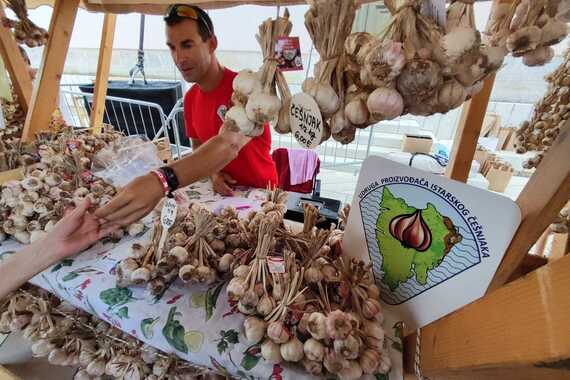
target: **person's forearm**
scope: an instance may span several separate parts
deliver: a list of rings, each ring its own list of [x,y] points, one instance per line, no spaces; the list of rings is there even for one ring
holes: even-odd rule
[[[192,138],[191,140],[191,144],[192,152],[194,152],[202,145],[203,145],[200,141],[200,140]]]
[[[57,261],[51,251],[52,247],[41,247],[36,243],[28,246],[16,253],[10,255],[0,263],[0,298],[3,298],[12,291],[18,288],[38,273],[45,269]]]
[[[234,134],[220,134],[213,137],[197,149],[191,154],[180,160],[170,165],[174,170],[178,178],[181,187],[187,186],[203,178],[208,177],[224,168],[230,162],[236,158],[242,146],[245,145],[245,141]]]

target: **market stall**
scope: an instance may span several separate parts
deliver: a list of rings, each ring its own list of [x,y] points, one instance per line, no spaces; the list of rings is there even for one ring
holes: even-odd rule
[[[72,304],[58,302],[41,292],[23,290],[10,304],[3,326],[27,327],[32,315],[21,307],[31,308],[38,324],[29,323],[28,335],[36,340],[37,355],[48,355],[55,364],[81,364],[80,379],[104,374],[145,379],[150,367],[156,378],[167,375],[193,376],[205,370],[242,378],[306,378],[332,373],[342,378],[359,378],[362,374],[400,376],[402,328],[381,311],[376,286],[370,282],[371,270],[364,262],[340,259],[343,230],[314,230],[315,211],[307,206],[303,231],[295,232],[283,222],[283,204],[279,191],[264,194],[247,190],[232,200],[214,197],[203,182],[182,191],[179,208],[190,201],[207,206],[201,211],[189,207],[187,218],[192,231],[176,231],[192,239],[192,244],[173,233],[168,257],[161,257],[161,225],[151,219],[131,226],[112,242],[100,244],[72,261],[56,265],[31,282]],[[306,81],[302,89],[326,127],[319,130],[317,144],[331,137],[349,143],[355,129],[405,113],[426,114],[445,112],[467,101],[458,127],[447,176],[466,181],[496,72],[506,53],[540,61],[561,34],[551,30],[552,38],[522,47],[514,42],[505,13],[518,22],[515,31],[548,30],[552,10],[518,9],[525,2],[496,1],[488,30],[491,37],[484,46],[473,29],[471,1],[455,1],[447,17],[464,29],[455,36],[419,10],[417,1],[400,8],[387,1],[394,18],[388,41],[361,34],[351,35],[349,27],[357,4],[336,1],[337,9],[313,1],[305,22],[321,58],[313,78]],[[559,362],[570,353],[566,328],[568,301],[564,296],[567,256],[504,288],[528,255],[528,251],[570,198],[569,124],[561,117],[552,133],[538,167],[517,201],[523,217],[489,288],[490,295],[405,337],[405,371],[419,376],[469,378],[475,369],[489,378],[560,378]],[[100,205],[116,192],[113,186],[84,177],[95,153],[119,138],[100,126],[111,53],[115,15],[106,14],[98,70],[92,126],[100,135],[77,135],[64,128],[54,134],[41,133],[52,121],[58,87],[78,6],[94,11],[162,13],[166,2],[56,0],[42,64],[31,98],[26,74],[19,70],[15,42],[3,35],[0,44],[19,97],[29,100],[22,139],[33,140],[38,133],[44,167],[28,174],[22,185],[25,191],[43,192],[35,188],[46,182],[65,204],[63,192],[72,192],[71,200],[95,195]],[[234,84],[234,105],[225,119],[247,135],[257,134],[257,124],[276,119],[280,132],[291,133],[295,127],[278,112],[294,102],[273,61],[267,58],[258,72],[243,71],[238,85]],[[24,244],[43,235],[46,226],[61,217],[61,211],[33,203],[20,206],[30,215],[24,232],[13,218],[4,231]],[[96,348],[86,346],[82,364],[80,340],[61,342],[56,335],[39,339],[52,317],[61,322],[61,331],[108,335]],[[261,24],[259,40],[265,59],[273,52],[272,29],[285,36],[290,29],[286,15]],[[268,259],[269,239],[285,246],[294,254],[275,264]],[[262,211],[245,219],[245,227],[227,206]],[[240,231],[207,238],[218,222]],[[447,51],[425,50],[425,45],[448,37]],[[213,8],[237,5],[236,1],[205,1],[199,5]],[[532,144],[531,135],[542,115],[538,114],[533,127],[522,131],[520,141]],[[17,186],[12,183],[2,195],[13,196],[15,210]],[[247,4],[284,5],[298,2],[251,1]],[[56,170],[57,157],[69,157],[73,161]],[[249,252],[244,258],[225,250],[229,246]],[[280,276],[282,272],[291,273],[279,296]],[[18,243],[3,243],[1,252],[17,250]],[[347,322],[345,331],[327,327],[335,322]],[[439,71],[451,59],[456,66],[451,72]],[[404,228],[391,233],[405,244]],[[544,285],[550,289],[546,300],[537,289]],[[71,178],[77,185],[62,190],[61,185]],[[127,348],[115,360],[112,353],[122,345]],[[177,277],[193,285],[169,284]],[[316,298],[320,301],[308,308],[303,301]],[[345,275],[350,287],[344,294],[341,289]],[[341,55],[353,63],[346,70]],[[220,277],[230,281],[226,287],[217,281]],[[343,295],[358,301],[342,303]],[[246,90],[251,87],[264,89],[257,93]],[[69,178],[56,176],[62,169]],[[554,80],[555,88],[567,88]],[[409,221],[398,217],[402,226]],[[151,241],[144,247],[135,243]],[[553,329],[561,334],[545,334]],[[88,317],[74,307],[87,311]]]

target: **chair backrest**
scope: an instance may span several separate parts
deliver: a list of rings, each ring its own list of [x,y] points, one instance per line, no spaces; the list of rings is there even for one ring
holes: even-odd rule
[[[285,191],[291,191],[308,194],[312,192],[315,184],[316,178],[320,170],[320,160],[317,156],[317,161],[314,173],[311,179],[303,183],[294,185],[291,184],[291,175],[289,161],[289,150],[286,148],[277,148],[272,153],[272,158],[276,165],[277,172],[279,181],[278,186]]]

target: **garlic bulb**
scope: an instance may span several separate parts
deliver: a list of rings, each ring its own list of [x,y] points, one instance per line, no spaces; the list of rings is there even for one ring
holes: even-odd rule
[[[390,370],[392,365],[391,358],[390,358],[388,350],[382,350],[381,352],[380,359],[380,363],[378,369],[377,368],[378,373],[385,374],[387,374]]]
[[[220,260],[218,266],[218,270],[223,273],[229,272],[233,263],[235,258],[233,254],[227,253],[220,258]]]
[[[267,336],[276,343],[281,344],[285,343],[290,339],[291,335],[289,331],[282,322],[278,321],[270,323],[267,328]]]
[[[309,359],[305,358],[301,361],[305,369],[309,374],[314,375],[320,375],[322,374],[323,364],[320,362],[308,360]]]
[[[533,26],[524,27],[510,34],[507,39],[506,44],[508,50],[516,57],[520,56],[528,52],[537,48],[541,40],[542,30],[536,26],[532,25]]]
[[[303,343],[301,343],[299,339],[294,337],[287,342],[281,345],[280,349],[282,358],[286,361],[291,362],[297,362],[302,360],[304,355],[304,348]]]
[[[305,356],[308,360],[313,361],[322,362],[324,358],[325,350],[324,345],[317,340],[312,338],[310,338],[305,342],[303,347]]]
[[[290,116],[291,97],[284,100],[278,115],[278,120],[274,128],[278,133],[282,134],[291,133]]]
[[[256,307],[257,312],[261,315],[263,316],[267,316],[268,315],[273,311],[275,307],[275,303],[273,299],[270,295],[263,295],[259,301]]]
[[[416,103],[420,103],[433,96],[437,89],[441,86],[442,80],[441,72],[438,64],[430,60],[417,59],[408,62],[397,80],[397,88],[404,100],[406,106]]]
[[[354,336],[350,335],[345,339],[336,339],[333,344],[335,351],[336,352],[341,355],[346,359],[353,360],[357,358],[359,354],[360,348],[360,342]]]
[[[326,317],[326,329],[328,336],[334,339],[346,339],[352,330],[352,325],[350,317],[345,313],[340,310],[335,310]]]
[[[248,97],[255,92],[261,91],[262,87],[261,82],[257,74],[250,70],[246,69],[240,71],[233,80],[232,87],[235,95],[236,92],[237,99],[236,100],[244,106]]]
[[[534,66],[540,66],[544,65],[549,62],[553,59],[555,53],[553,48],[549,46],[541,46],[536,49],[524,54],[523,59],[523,63],[527,66],[533,67]]]
[[[247,136],[251,136],[256,134],[254,133],[258,133],[256,125],[248,117],[245,108],[241,106],[232,106],[227,112],[225,116],[224,125],[227,128],[232,131],[241,132]]]
[[[379,365],[380,361],[380,355],[377,351],[370,349],[366,349],[360,356],[358,360],[360,365],[362,369],[365,374],[375,374]]]
[[[554,19],[549,19],[546,23],[542,28],[541,40],[540,42],[543,46],[545,45],[549,46],[554,45],[562,41],[568,34],[568,26],[566,22]]]
[[[390,88],[381,87],[376,89],[368,96],[367,103],[367,107],[372,117],[389,120],[393,119],[403,114],[404,104],[403,98],[397,90]]]
[[[474,50],[477,50],[480,44],[480,34],[476,29],[468,27],[457,27],[442,37],[441,42],[441,46],[448,61],[453,64],[461,60],[464,55],[468,54]]]
[[[340,133],[344,128],[352,126],[348,120],[345,115],[344,107],[340,107],[338,111],[331,117],[330,124],[331,133],[334,134]]]
[[[331,373],[338,374],[343,368],[348,367],[349,363],[342,355],[338,354],[333,350],[329,350],[325,355],[323,362],[324,367]]]
[[[256,344],[260,342],[263,338],[265,334],[266,328],[266,322],[258,318],[254,317],[248,317],[244,322],[244,333],[248,343],[252,344]]]
[[[313,312],[309,317],[307,325],[307,329],[313,338],[319,340],[325,339],[327,337],[326,322],[327,318],[324,314],[317,312]]]
[[[342,369],[338,374],[340,380],[356,380],[361,378],[363,374],[363,373],[362,369],[357,361],[350,361],[348,367]]]
[[[314,78],[308,78],[303,83],[302,87],[303,91],[314,98],[324,116],[326,117],[334,114],[338,109],[340,105],[340,99],[330,84],[317,82]]]
[[[364,32],[357,32],[349,35],[345,42],[344,49],[345,47],[345,52],[349,58],[348,68],[354,71],[360,71],[360,67],[363,63],[362,54],[359,58],[359,54],[363,48],[369,44],[374,38],[370,33]]]
[[[437,98],[437,111],[444,113],[450,110],[458,107],[466,100],[467,94],[465,87],[457,81],[453,79],[449,79],[451,80],[446,81],[438,91]]]
[[[344,110],[347,120],[352,124],[356,126],[362,125],[366,123],[369,117],[369,113],[368,109],[366,105],[366,100],[367,94],[360,94],[354,97],[351,101],[347,103]]]
[[[360,56],[366,54],[363,60],[364,65],[362,69],[360,78],[365,85],[376,87],[385,87],[391,85],[395,79],[399,76],[406,63],[403,47],[401,43],[388,40],[375,39],[366,47],[361,49]]]
[[[337,133],[333,133],[332,136],[334,140],[339,142],[344,145],[345,145],[355,140],[356,129],[357,128],[352,125],[347,125],[341,131]]]
[[[255,92],[249,96],[245,109],[248,118],[254,123],[261,124],[273,121],[278,116],[281,106],[281,102],[277,96],[267,93],[259,91],[260,92]]]
[[[281,353],[280,346],[271,340],[266,340],[261,346],[261,354],[264,359],[268,362],[272,364],[280,364],[283,360]]]

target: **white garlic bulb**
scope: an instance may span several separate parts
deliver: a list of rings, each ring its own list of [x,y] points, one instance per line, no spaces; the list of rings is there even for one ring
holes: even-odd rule
[[[291,362],[297,362],[302,360],[304,355],[304,346],[297,337],[294,337],[287,342],[281,345],[280,349],[282,358],[286,361]]]
[[[394,119],[402,114],[404,109],[404,102],[402,97],[398,91],[394,89],[382,87],[375,90],[368,96],[367,103],[367,107],[372,116],[388,120]]]
[[[324,358],[325,350],[324,345],[317,340],[312,338],[310,338],[305,342],[303,347],[306,359],[313,361],[322,362]]]
[[[369,116],[369,112],[366,103],[366,94],[363,94],[356,97],[346,104],[344,111],[345,111],[345,115],[348,121],[354,125],[357,126],[365,124],[368,120]]]
[[[245,108],[241,106],[233,106],[226,112],[225,117],[224,124],[229,130],[242,132],[244,134],[248,136],[254,133],[256,127],[255,123],[250,120],[247,115]]]
[[[254,317],[248,317],[244,322],[243,327],[244,325],[244,333],[248,343],[252,344],[256,344],[260,342],[263,338],[265,334],[266,328],[266,322],[258,318]]]
[[[268,362],[272,364],[280,364],[283,360],[281,353],[280,346],[271,340],[266,340],[261,346],[261,354],[264,359]]]
[[[357,361],[350,361],[348,367],[342,369],[338,374],[340,380],[357,380],[361,378],[363,374],[363,373],[362,369]]]
[[[441,46],[446,56],[450,63],[454,63],[460,61],[463,57],[463,56],[479,46],[480,42],[480,34],[476,29],[468,27],[456,27],[441,38]]]
[[[261,82],[257,74],[250,70],[247,69],[239,71],[233,81],[232,86],[233,90],[238,93],[242,96],[248,98],[253,92],[261,91],[262,87]]]
[[[255,123],[260,124],[272,121],[277,117],[281,107],[281,101],[277,96],[267,93],[259,91],[252,94],[248,99],[245,109],[248,119]]]
[[[340,99],[330,84],[317,82],[314,78],[308,78],[303,83],[302,87],[303,91],[314,98],[321,111],[325,117],[332,115],[337,111],[340,105]]]
[[[443,85],[438,91],[437,97],[438,111],[444,113],[449,110],[454,109],[458,107],[466,100],[467,94],[465,87],[456,80],[453,79],[446,81]]]
[[[276,343],[281,344],[285,343],[291,338],[291,334],[283,322],[276,321],[270,323],[267,328],[267,336]]]
[[[323,313],[315,312],[310,315],[307,325],[307,329],[311,335],[314,339],[321,340],[327,338],[326,323],[326,317]]]

